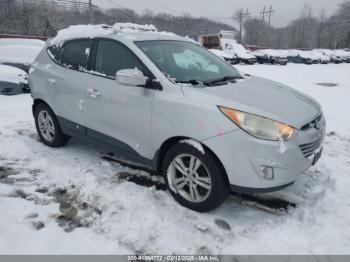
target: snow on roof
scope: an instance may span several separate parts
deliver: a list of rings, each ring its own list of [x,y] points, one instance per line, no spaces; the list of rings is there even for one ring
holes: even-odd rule
[[[0,62],[3,63],[7,62],[16,63],[31,64],[35,59],[42,49],[42,47],[41,46],[29,45],[0,45]]]
[[[71,26],[62,30],[58,31],[57,36],[48,41],[50,45],[59,45],[68,40],[80,38],[92,38],[100,36],[112,35],[117,36],[122,36],[129,39],[134,40],[141,40],[164,39],[166,38],[171,39],[187,39],[188,41],[192,41],[187,37],[181,37],[173,33],[167,32],[159,32],[154,25],[142,25],[130,23],[117,23],[111,26],[105,24],[93,25],[79,25]]]
[[[156,32],[158,31],[156,27],[153,25],[148,25],[150,24],[143,25],[132,23],[116,23],[113,25],[113,29],[115,30],[127,32],[128,31],[151,32]]]
[[[254,55],[259,56],[263,56],[267,55],[268,56],[277,57],[286,58],[286,57],[285,53],[280,50],[272,49],[259,49],[261,50],[257,50],[251,53]]]
[[[58,31],[56,36],[52,39],[50,41],[50,45],[58,45],[68,40],[79,38],[92,38],[98,36],[108,35],[112,33],[113,33],[113,31],[110,26],[104,24],[101,24],[97,25],[78,25],[70,26],[67,28]]]
[[[31,46],[44,47],[45,45],[45,41],[40,40],[36,39],[17,38],[16,38],[3,38],[5,39],[0,39],[0,46],[9,45],[16,45]]]

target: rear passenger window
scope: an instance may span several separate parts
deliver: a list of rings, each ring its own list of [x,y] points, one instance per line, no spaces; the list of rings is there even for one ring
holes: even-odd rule
[[[137,68],[145,74],[143,75],[150,77],[150,73],[140,61],[128,48],[121,44],[116,42],[111,41],[99,40],[98,45],[96,57],[95,70],[99,73],[103,74],[110,77],[115,77],[117,71],[124,69],[132,69]]]
[[[75,40],[66,43],[61,50],[60,63],[65,66],[72,69],[81,70],[87,69],[88,60],[90,52],[91,44],[91,40]]]

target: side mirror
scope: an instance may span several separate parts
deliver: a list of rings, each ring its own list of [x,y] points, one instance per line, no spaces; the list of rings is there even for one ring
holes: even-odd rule
[[[124,85],[133,86],[146,86],[147,82],[147,78],[144,75],[139,69],[135,68],[136,69],[125,69],[121,70],[116,73],[116,79],[117,83]]]

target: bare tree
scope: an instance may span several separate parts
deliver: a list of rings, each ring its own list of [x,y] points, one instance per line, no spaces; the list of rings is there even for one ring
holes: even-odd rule
[[[234,23],[235,22],[238,26],[238,42],[241,43],[242,43],[242,34],[244,18],[244,11],[243,9],[239,9],[237,10],[236,10],[233,16]]]

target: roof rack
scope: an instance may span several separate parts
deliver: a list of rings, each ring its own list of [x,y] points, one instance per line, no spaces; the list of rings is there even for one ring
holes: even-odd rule
[[[137,24],[131,23],[117,23],[112,26],[112,27],[115,33],[122,32],[156,32],[158,31],[156,27],[153,25],[146,24],[144,25]]]

